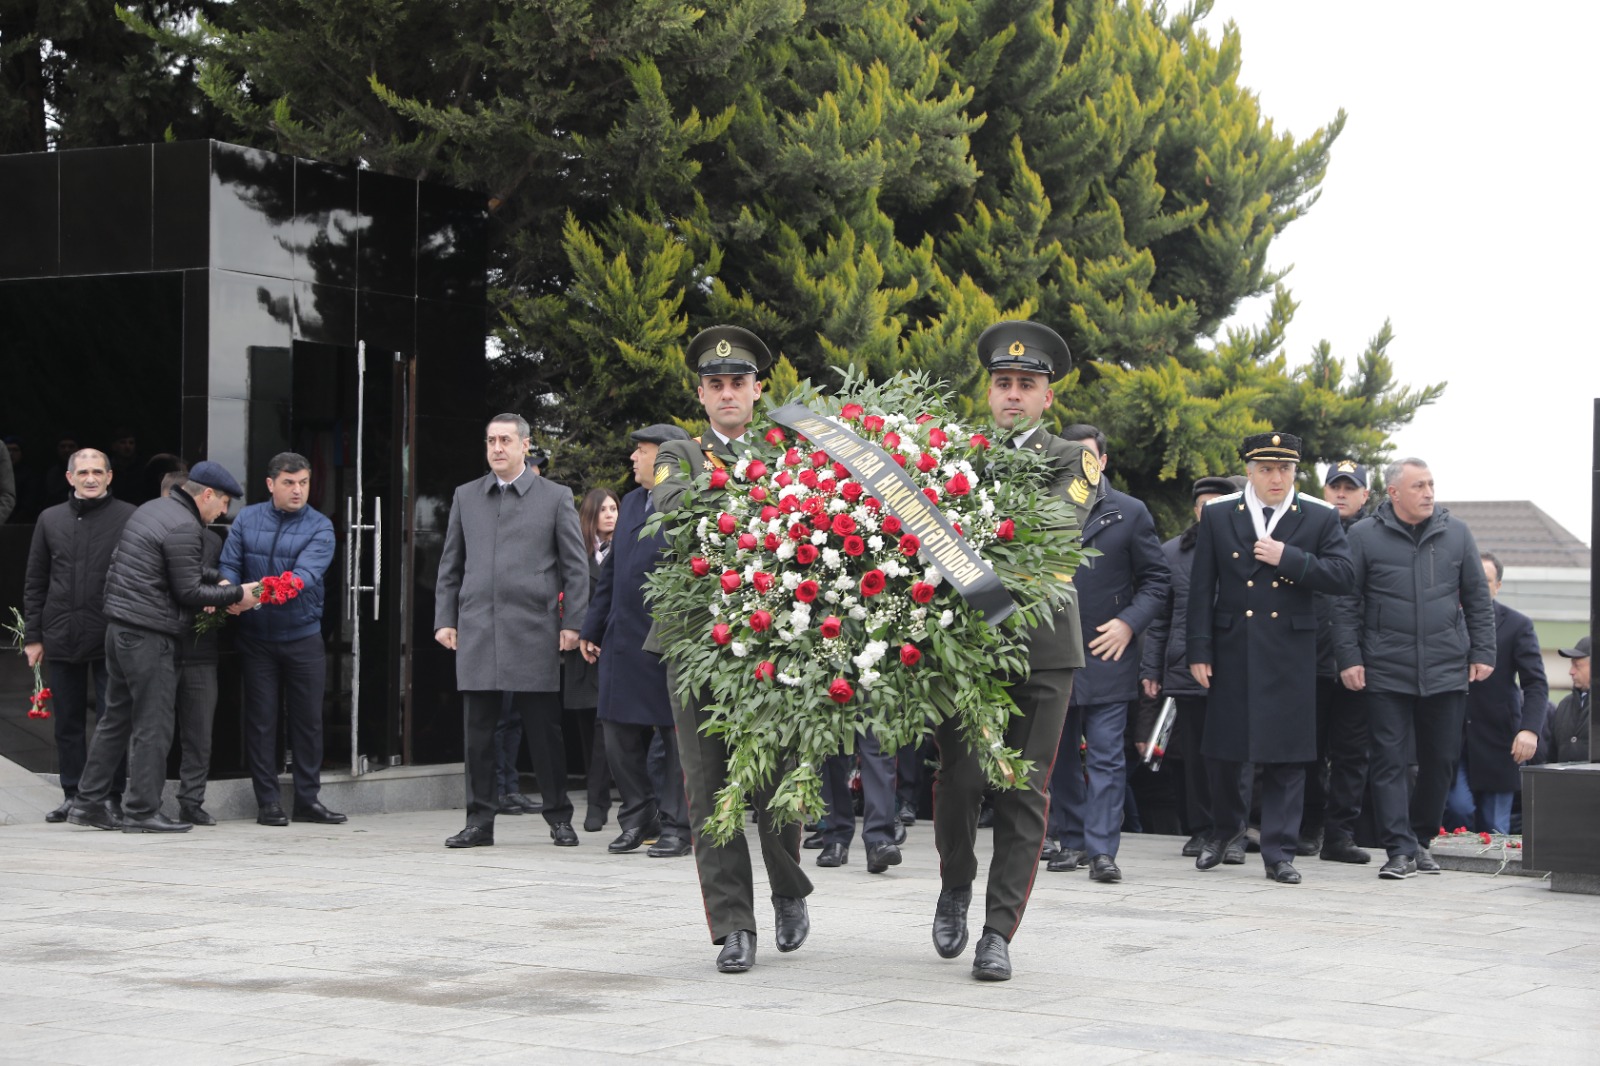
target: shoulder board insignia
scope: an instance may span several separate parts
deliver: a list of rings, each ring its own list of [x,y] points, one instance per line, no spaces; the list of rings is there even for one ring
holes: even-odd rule
[[[1094,453],[1085,448],[1082,454],[1082,463],[1083,475],[1091,486],[1098,485],[1101,475],[1101,466]]]
[[[1242,492],[1235,492],[1228,494],[1219,496],[1207,501],[1205,506],[1209,507],[1217,504],[1239,500],[1242,496]]]
[[[1067,491],[1070,498],[1076,503],[1080,505],[1087,503],[1091,493],[1090,484],[1082,478],[1074,478],[1069,485]]]
[[[1298,493],[1297,496],[1300,501],[1311,503],[1333,510],[1333,505],[1318,497],[1304,493]]]

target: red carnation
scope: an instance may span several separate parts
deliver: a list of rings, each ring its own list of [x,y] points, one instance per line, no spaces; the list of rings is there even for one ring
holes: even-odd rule
[[[864,409],[861,405],[854,403],[850,403],[843,406],[840,413],[840,417],[846,421],[855,421],[864,415]]]
[[[859,501],[863,495],[865,490],[860,483],[852,481],[848,481],[840,487],[840,495],[848,502],[853,504]]]
[[[935,586],[925,582],[918,581],[913,584],[911,591],[911,597],[917,604],[926,604],[932,601],[936,592]]]
[[[865,549],[865,543],[859,535],[849,535],[844,538],[842,544],[842,550],[847,556],[856,557],[862,555]]]
[[[922,656],[921,651],[913,644],[907,643],[902,645],[899,653],[902,664],[908,667],[915,666],[920,660]]]
[[[775,446],[783,443],[786,438],[781,428],[775,426],[767,431],[764,438],[766,442]]]
[[[755,666],[754,676],[759,681],[770,681],[774,680],[776,671],[775,666],[770,660],[765,660]]]
[[[726,645],[732,640],[732,636],[730,626],[724,623],[718,623],[713,625],[712,630],[712,640],[718,645]]]
[[[973,433],[969,439],[969,446],[981,450],[986,450],[991,447],[991,443],[985,436],[980,433]]]
[[[869,432],[876,432],[882,429],[885,423],[883,417],[876,415],[868,415],[863,418],[862,422],[863,428]]]
[[[854,696],[854,690],[847,680],[837,677],[829,686],[829,696],[836,702],[842,704],[847,702]]]
[[[926,473],[935,469],[938,465],[938,460],[929,453],[923,452],[918,457],[916,463],[917,469],[921,472]]]
[[[875,569],[868,572],[862,576],[859,587],[863,597],[870,597],[880,594],[886,586],[886,578],[881,570]]]
[[[828,464],[830,460],[826,452],[820,450],[813,453],[811,457],[811,463],[814,468],[820,468]]]
[[[815,562],[818,556],[818,550],[815,546],[808,543],[803,543],[797,546],[795,554],[796,562],[803,566]]]
[[[842,630],[842,620],[836,616],[830,615],[823,620],[819,628],[822,636],[828,639],[838,638]]]
[[[886,448],[896,448],[901,442],[901,437],[896,433],[891,431],[885,434],[883,440],[883,446]]]
[[[791,447],[785,451],[784,461],[785,465],[792,466],[800,465],[801,459],[800,454],[797,448]]]
[[[802,508],[808,515],[815,516],[822,515],[825,510],[825,505],[823,500],[817,496],[811,496],[806,499]]]
[[[856,524],[853,518],[847,514],[841,513],[834,516],[832,520],[832,530],[836,535],[844,536],[855,532]]]
[[[889,515],[884,518],[881,525],[882,532],[891,535],[897,533],[902,527],[901,521],[895,515]]]
[[[932,487],[927,487],[922,490],[923,495],[931,502],[937,503],[939,497],[939,493],[937,489]]]
[[[816,600],[820,591],[818,583],[812,580],[801,581],[794,591],[795,598],[802,603],[810,603]]]
[[[760,460],[753,460],[746,465],[745,478],[747,480],[754,481],[766,476],[768,472],[768,468],[764,462]]]
[[[969,481],[964,474],[958,472],[945,483],[946,494],[953,496],[963,496],[970,492],[971,486]]]
[[[1013,539],[1015,535],[1015,522],[1011,519],[1007,518],[1000,522],[996,528],[996,535],[998,539],[1005,541],[1009,541]]]
[[[750,489],[749,494],[750,498],[758,503],[766,500],[768,496],[768,492],[766,488],[760,485],[755,485]]]
[[[909,534],[905,534],[900,538],[898,546],[901,553],[908,558],[915,557],[920,549],[920,540],[915,535]]]
[[[725,486],[729,479],[729,475],[726,469],[719,468],[713,470],[710,477],[710,487],[714,489],[719,489]]]
[[[739,572],[731,569],[723,572],[720,578],[720,585],[723,591],[730,594],[736,592],[742,584],[742,578]]]
[[[721,513],[717,521],[717,527],[719,532],[725,535],[731,534],[735,531],[737,524],[736,520],[730,514]]]
[[[756,610],[749,618],[748,623],[751,630],[757,632],[764,632],[771,628],[773,619],[771,614],[764,610]]]
[[[763,593],[770,591],[773,585],[774,581],[773,575],[767,572],[757,571],[751,576],[751,584],[758,592]]]

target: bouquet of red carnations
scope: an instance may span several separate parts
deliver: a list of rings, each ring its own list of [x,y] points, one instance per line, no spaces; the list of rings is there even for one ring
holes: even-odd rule
[[[291,571],[285,571],[277,576],[265,576],[251,588],[260,605],[282,605],[297,597],[304,587],[304,581]],[[197,637],[220,627],[225,624],[227,615],[220,610],[207,610],[196,613],[193,629]]]
[[[48,704],[52,696],[51,690],[43,684],[41,664],[36,663],[31,666],[34,680],[34,691],[30,698],[30,707],[27,714],[30,719],[49,719],[51,715]],[[14,647],[25,656],[25,621],[23,615],[13,606],[11,610],[13,622],[5,626],[6,631],[12,634]]]

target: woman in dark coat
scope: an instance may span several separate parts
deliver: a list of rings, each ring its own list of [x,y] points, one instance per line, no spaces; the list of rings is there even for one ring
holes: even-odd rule
[[[606,825],[611,804],[612,779],[605,750],[604,736],[596,717],[599,694],[599,664],[589,665],[579,651],[563,652],[563,698],[569,726],[580,739],[584,760],[587,789],[587,811],[584,824],[585,831],[598,832]],[[596,487],[585,495],[579,508],[579,520],[584,543],[590,554],[590,600],[594,595],[602,566],[611,549],[620,506],[616,492]]]

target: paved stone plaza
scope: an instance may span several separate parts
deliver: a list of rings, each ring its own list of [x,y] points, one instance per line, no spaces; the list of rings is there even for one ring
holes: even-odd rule
[[[142,1065],[687,1061],[703,1064],[988,1062],[1053,1064],[1238,1062],[1590,1064],[1600,1060],[1600,899],[1555,893],[1535,878],[1453,873],[1388,884],[1367,868],[1303,860],[1304,886],[1267,883],[1258,862],[1199,874],[1170,837],[1124,837],[1121,886],[1042,871],[1013,954],[1016,980],[984,985],[969,978],[970,959],[940,961],[928,937],[937,884],[931,825],[911,829],[904,866],[871,877],[858,843],[844,869],[813,870],[812,935],[801,952],[780,956],[764,926],[754,972],[727,976],[714,972],[691,861],[605,853],[615,824],[573,849],[555,849],[538,817],[501,818],[495,848],[448,852],[441,841],[461,825],[460,811],[362,816],[343,826],[269,829],[236,820],[178,837],[133,836],[38,823],[0,827],[0,1062]]]

